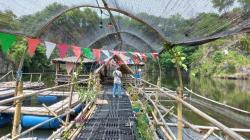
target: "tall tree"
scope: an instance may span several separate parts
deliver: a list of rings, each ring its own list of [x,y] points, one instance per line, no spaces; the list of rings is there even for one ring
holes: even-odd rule
[[[217,7],[220,13],[221,12],[224,10],[225,13],[231,5],[232,6],[234,4],[235,0],[212,0],[213,5],[216,9]]]

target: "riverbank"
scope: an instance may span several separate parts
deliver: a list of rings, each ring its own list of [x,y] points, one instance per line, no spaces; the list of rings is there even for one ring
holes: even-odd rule
[[[246,35],[240,35],[217,40],[207,44],[199,46],[199,49],[194,52],[191,57],[192,57],[193,61],[190,67],[190,74],[191,76],[200,77],[210,77],[226,79],[240,79],[245,80],[250,78],[250,56],[249,45],[250,39],[249,35],[245,34]],[[245,40],[249,41],[246,43]]]

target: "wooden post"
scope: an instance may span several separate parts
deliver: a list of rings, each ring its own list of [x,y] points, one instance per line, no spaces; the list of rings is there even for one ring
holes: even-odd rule
[[[68,111],[72,110],[71,109],[71,106],[72,98],[74,90],[74,85],[72,84],[70,88],[69,102],[68,107]],[[66,122],[65,120],[66,124],[67,125],[68,125],[70,117],[70,113],[66,115]],[[73,74],[72,77],[73,79]]]
[[[177,102],[177,125],[178,123],[177,127],[178,131],[177,129],[177,140],[182,140],[183,138],[183,131],[182,116],[182,103],[178,101]],[[177,94],[178,98],[180,98],[181,100],[182,96],[182,90],[179,88],[177,88]]]
[[[21,113],[21,109],[22,103],[21,99],[19,99],[15,101],[15,105],[16,104],[13,122],[12,135],[12,139],[18,135],[19,135],[19,129],[21,128],[19,128]],[[16,96],[22,95],[23,93],[23,84],[20,80],[18,83],[17,81]]]

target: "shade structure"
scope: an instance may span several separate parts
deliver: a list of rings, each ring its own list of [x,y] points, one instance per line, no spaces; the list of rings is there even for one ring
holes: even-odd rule
[[[205,43],[209,41],[241,32],[245,32],[249,31],[250,24],[249,19],[249,2],[246,0],[239,1],[235,0],[226,1],[218,6],[215,0],[193,0],[192,2],[188,0],[97,0],[74,0],[68,1],[64,0],[52,0],[48,1],[40,0],[25,0],[21,1],[15,0],[10,1],[0,0],[0,8],[1,14],[0,31],[5,32],[24,35],[31,37],[41,38],[47,41],[70,44],[74,44],[81,47],[101,48],[105,47],[109,49],[120,50],[135,50],[143,52],[159,52],[163,49],[162,45],[165,41],[172,45],[195,45]]]

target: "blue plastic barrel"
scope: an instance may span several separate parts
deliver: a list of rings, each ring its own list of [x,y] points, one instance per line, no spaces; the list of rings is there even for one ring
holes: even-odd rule
[[[41,116],[27,115],[23,115],[21,118],[21,123],[22,127],[27,128],[32,127],[36,125],[49,119],[53,118],[54,117],[46,116]],[[40,127],[38,128],[49,129],[53,129],[58,128],[60,127],[60,123],[58,119],[54,119],[46,123]]]
[[[11,123],[12,121],[12,115],[10,114],[0,114],[0,128],[6,125]]]
[[[47,95],[45,96],[37,96],[37,101],[41,103],[53,103],[58,101],[58,97],[56,96]]]

